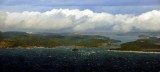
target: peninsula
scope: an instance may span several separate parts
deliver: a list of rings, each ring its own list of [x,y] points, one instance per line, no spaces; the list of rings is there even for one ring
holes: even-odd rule
[[[85,48],[90,47],[94,47],[92,48],[98,47],[109,46],[113,44],[114,43],[119,42],[118,40],[114,40],[107,37],[95,35],[89,35],[75,34],[63,33],[59,34],[55,33],[34,33],[18,32],[0,32],[0,48],[37,48],[41,47],[46,48],[53,48],[63,46],[73,46],[78,48],[85,47]]]
[[[120,48],[110,49],[112,50],[125,51],[136,51],[149,52],[160,52],[160,38],[154,37],[150,37],[146,39],[139,39],[135,41],[130,42],[122,44],[121,43],[121,47]]]

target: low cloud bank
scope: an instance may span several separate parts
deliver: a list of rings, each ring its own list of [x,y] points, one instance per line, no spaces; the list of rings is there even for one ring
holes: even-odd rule
[[[0,12],[0,30],[7,30],[26,31],[43,31],[58,32],[63,31],[63,32],[67,31],[76,32],[98,31],[104,31],[122,32],[141,31],[160,31],[160,10],[155,10],[147,12],[137,16],[129,14],[116,14],[116,15],[108,13],[103,12],[101,13],[96,13],[88,9],[80,11],[81,10],[75,9],[70,10],[68,9],[52,9],[54,10],[43,12],[44,13],[38,12],[27,12],[29,11],[21,12]]]

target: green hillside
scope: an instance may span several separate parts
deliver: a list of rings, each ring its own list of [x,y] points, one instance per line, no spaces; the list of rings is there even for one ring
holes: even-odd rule
[[[130,51],[160,51],[160,38],[152,37],[151,37],[147,39],[139,39],[135,41],[130,42],[122,44],[121,43],[121,48],[111,49],[113,50],[117,50]]]
[[[112,43],[119,42],[119,41],[111,39],[108,38],[108,37],[93,35],[85,35],[69,34],[30,34],[22,32],[1,32],[0,35],[0,48],[21,48],[36,47],[34,48],[39,47],[45,47],[49,48],[63,46],[67,46],[84,47],[99,47],[112,45]]]

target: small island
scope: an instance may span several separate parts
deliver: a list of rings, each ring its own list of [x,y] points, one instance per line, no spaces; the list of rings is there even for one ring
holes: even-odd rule
[[[150,37],[146,39],[139,39],[135,41],[130,42],[122,44],[121,43],[121,47],[119,48],[112,49],[110,50],[121,51],[135,51],[148,52],[160,52],[160,38],[152,37]]]
[[[0,32],[0,48],[51,48],[70,46],[77,48],[94,48],[101,47],[110,46],[114,43],[120,42],[118,40],[114,40],[107,37],[95,35],[90,35],[74,34],[64,33],[59,34],[53,33],[34,33],[18,32]]]

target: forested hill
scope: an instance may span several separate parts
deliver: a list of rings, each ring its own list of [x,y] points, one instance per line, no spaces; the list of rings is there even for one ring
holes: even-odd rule
[[[139,51],[152,52],[160,52],[160,38],[155,37],[151,37],[147,39],[139,39],[135,41],[130,42],[122,44],[121,43],[121,48],[111,49],[114,50],[128,51]]]
[[[36,47],[34,48],[39,47],[45,47],[49,48],[61,46],[68,46],[85,47],[96,47],[109,46],[113,44],[114,43],[119,42],[118,40],[114,40],[107,37],[95,35],[87,35],[71,34],[64,34],[48,33],[40,33],[36,34],[23,32],[0,32],[0,48],[23,48]]]

